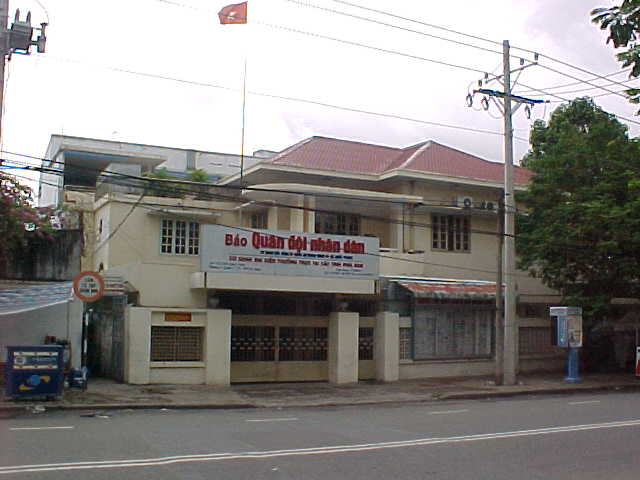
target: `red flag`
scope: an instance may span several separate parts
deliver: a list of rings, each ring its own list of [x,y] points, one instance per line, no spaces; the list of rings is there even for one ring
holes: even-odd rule
[[[247,6],[248,2],[244,2],[242,3],[229,5],[222,8],[218,14],[221,24],[247,24]]]

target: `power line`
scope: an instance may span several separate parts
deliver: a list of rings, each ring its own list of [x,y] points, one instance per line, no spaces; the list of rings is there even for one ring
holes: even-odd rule
[[[378,204],[384,203],[398,205],[405,205],[409,202],[394,200],[363,198],[354,196],[317,192],[310,192],[246,186],[224,185],[219,185],[203,182],[197,182],[172,179],[163,179],[148,177],[140,177],[102,169],[84,166],[75,166],[74,168],[93,172],[99,174],[104,173],[115,176],[140,181],[156,180],[180,185],[213,188],[225,190],[236,190],[241,192],[245,190],[261,192],[278,193],[293,195],[309,196],[314,198],[321,197],[344,200],[350,200],[365,201]],[[57,161],[35,156],[2,150],[2,153],[34,159],[51,164],[55,164],[64,165],[64,162]],[[441,199],[434,199],[422,198],[421,203],[430,206],[435,206],[450,207],[451,203]],[[34,167],[33,165],[18,160],[6,159],[6,161],[11,162],[28,167]],[[61,173],[65,173],[61,170],[52,169],[54,174]]]
[[[157,179],[116,173],[112,172],[116,178],[122,178],[126,180],[133,180],[137,183],[120,183],[113,181],[111,182],[117,185],[140,187],[140,181],[148,183],[146,184],[159,183],[180,184],[186,186],[194,186],[217,187],[211,184],[165,179]],[[344,212],[332,210],[314,208],[295,205],[285,204],[273,201],[253,201],[254,205],[270,207],[278,207],[333,215],[338,214],[344,214]],[[198,192],[177,186],[166,187],[167,193],[173,193],[196,194],[206,198],[218,200],[224,200],[237,202],[241,200],[236,196]],[[432,224],[428,223],[424,223],[363,214],[357,214],[361,218],[380,222],[425,228],[431,228]],[[63,171],[56,169],[26,165],[24,168],[28,170],[33,170],[56,175],[64,175]],[[499,235],[497,232],[474,229],[469,229],[470,233],[474,233],[495,236]],[[430,206],[451,206],[439,204]],[[228,186],[217,186],[219,188],[228,188]],[[263,189],[254,189],[260,191],[268,191]],[[294,192],[292,192],[284,191],[290,194]],[[308,196],[315,196],[313,193]]]
[[[331,0],[337,3],[342,4],[368,11],[411,22],[420,24],[428,27],[437,29],[491,43],[497,45],[501,45],[501,43],[493,40],[469,34],[437,25],[424,22],[383,11],[367,7],[342,0]],[[576,66],[557,58],[528,49],[512,46],[512,49],[517,49],[558,63],[590,75],[597,79],[601,79],[612,84],[616,84],[628,88],[632,88],[625,84],[606,77],[613,75],[604,76],[590,71],[581,67]],[[550,67],[543,64],[538,64],[543,68],[575,80],[579,83],[584,83],[590,85],[595,88],[604,90],[611,94],[621,95],[617,92],[609,90],[601,86],[591,83],[591,81],[578,78]],[[295,0],[285,0],[297,3],[301,3]],[[370,20],[377,24],[378,22],[374,20]],[[318,7],[308,4],[310,6],[318,8]]]
[[[502,43],[497,41],[485,38],[479,36],[458,31],[448,28],[407,17],[405,17],[388,12],[345,1],[341,0],[331,0],[337,3],[375,13],[391,17],[402,20],[440,30],[478,40],[490,43],[496,45],[502,46]]]
[[[559,85],[549,87],[545,87],[545,90],[551,90],[568,87],[570,86],[579,85],[583,83],[581,80],[576,82],[571,82]],[[624,69],[604,75],[604,77],[609,77],[621,74],[631,70],[631,67]],[[519,94],[526,94],[536,90],[524,90],[516,92]],[[594,80],[596,79],[591,79]]]
[[[587,87],[583,88],[577,89],[572,90],[556,92],[553,92],[559,95],[563,95],[568,94],[582,92],[592,90],[596,90],[596,88],[594,87]],[[620,93],[625,91],[627,90],[623,90],[621,91],[617,91],[609,93],[600,94],[597,96],[606,95],[610,95],[614,93]],[[547,94],[543,94],[537,93],[539,94],[532,93],[534,94],[529,94],[529,96],[542,96]],[[633,88],[637,88],[637,86],[629,86],[629,89]]]
[[[548,91],[530,86],[520,82],[520,84],[526,88],[549,95],[562,101],[563,102],[571,102],[571,100]],[[639,121],[631,119],[630,118],[621,116],[622,115],[611,114],[616,118],[622,120],[638,125],[640,125]],[[613,93],[619,93],[617,92],[610,92]]]
[[[502,136],[501,132],[429,121],[415,118],[392,114],[383,113],[367,110],[337,105],[319,101],[249,90],[246,94],[262,97],[307,104],[356,113],[412,122],[426,125],[492,135]],[[49,56],[44,57],[54,61],[66,62],[81,65],[88,65],[113,71],[137,76],[169,81],[173,81],[203,87],[207,87],[221,89],[229,91],[240,92],[239,89],[212,83],[195,81],[162,75],[142,72],[104,65],[100,65]],[[521,141],[528,143],[528,139],[521,137],[513,137]]]
[[[283,0],[285,1],[302,6],[316,9],[364,21],[408,32],[452,43],[459,45],[477,49],[488,52],[502,55],[502,52],[459,41],[452,39],[431,34],[421,31],[415,30],[400,26],[349,13],[305,2],[298,0]]]

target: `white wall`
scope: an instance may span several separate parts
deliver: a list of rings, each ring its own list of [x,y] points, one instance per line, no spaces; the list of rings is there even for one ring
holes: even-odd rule
[[[80,368],[81,357],[82,323],[83,303],[78,301],[70,301],[46,307],[17,313],[0,314],[0,362],[4,363],[6,359],[6,345],[43,345],[45,336],[51,335],[59,339],[68,339],[71,343],[72,367]]]

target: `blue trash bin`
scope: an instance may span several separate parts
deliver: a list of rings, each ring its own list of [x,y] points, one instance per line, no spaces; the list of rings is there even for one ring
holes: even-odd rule
[[[64,373],[63,346],[57,345],[39,345],[37,346],[7,346],[7,355],[5,380],[6,384],[5,389],[6,396],[14,399],[21,398],[52,398],[61,396],[63,391]]]

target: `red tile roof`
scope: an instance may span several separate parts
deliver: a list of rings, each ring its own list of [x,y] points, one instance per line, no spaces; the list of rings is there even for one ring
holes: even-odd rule
[[[432,141],[424,142],[403,149],[324,137],[311,137],[290,147],[266,161],[274,164],[340,172],[380,174],[396,169],[401,170],[410,170],[453,177],[459,177],[496,182],[503,182],[503,164],[486,160]],[[514,167],[514,183],[527,184],[533,172],[524,168]]]

